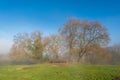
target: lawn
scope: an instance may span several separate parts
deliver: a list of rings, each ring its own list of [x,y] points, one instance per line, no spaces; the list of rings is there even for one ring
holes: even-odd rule
[[[0,69],[0,80],[111,80],[116,77],[119,76],[120,76],[120,66],[109,66],[111,65],[106,66],[96,65],[89,65],[73,64],[37,64],[35,65],[25,65],[9,66],[1,66]]]

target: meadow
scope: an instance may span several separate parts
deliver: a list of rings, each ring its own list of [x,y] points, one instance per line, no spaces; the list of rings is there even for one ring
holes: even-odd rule
[[[20,65],[12,66],[14,65],[10,66],[0,66],[0,80],[111,80],[115,78],[116,77],[120,76],[120,66],[103,65],[91,65],[75,64],[36,64],[34,65]]]

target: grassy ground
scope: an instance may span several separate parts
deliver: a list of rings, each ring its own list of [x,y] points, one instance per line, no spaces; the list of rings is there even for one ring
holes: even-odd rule
[[[120,66],[105,66],[89,65],[72,64],[67,65],[69,64],[38,64],[36,65],[31,65],[9,66],[1,66],[0,69],[0,80],[111,80],[117,76],[120,76]]]

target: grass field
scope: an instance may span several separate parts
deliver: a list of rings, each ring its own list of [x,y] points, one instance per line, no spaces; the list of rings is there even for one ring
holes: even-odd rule
[[[111,80],[116,77],[119,76],[120,76],[120,66],[105,66],[93,65],[89,65],[73,64],[38,64],[36,65],[22,65],[18,66],[20,65],[14,66],[1,66],[0,69],[0,80]]]

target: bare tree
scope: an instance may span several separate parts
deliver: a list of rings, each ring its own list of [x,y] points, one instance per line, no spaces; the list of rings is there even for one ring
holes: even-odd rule
[[[64,27],[60,29],[60,33],[66,41],[66,44],[69,50],[68,54],[69,52],[69,59],[71,62],[71,57],[73,56],[71,56],[73,52],[74,53],[73,51],[75,51],[74,48],[76,40],[75,41],[76,34],[77,26],[80,25],[80,22],[76,20],[70,19],[65,25]]]
[[[65,56],[65,54],[67,51],[67,50],[64,44],[64,40],[62,40],[62,38],[58,35],[51,35],[48,37],[44,39],[46,40],[44,40],[47,45],[45,47],[45,51],[44,49],[45,53],[45,54],[49,55],[50,60],[53,62],[61,62],[61,59],[63,61],[61,58]]]
[[[66,43],[68,46],[69,50],[69,54],[72,55],[73,53],[77,53],[78,59],[77,61],[79,62],[81,58],[89,52],[89,48],[91,47],[95,47],[96,45],[99,46],[106,46],[108,43],[110,39],[109,40],[109,36],[107,30],[107,29],[98,22],[94,21],[96,22],[94,22],[80,21],[76,19],[72,19],[68,20],[68,21],[62,29],[60,29],[60,32],[62,36],[66,39]]]
[[[26,48],[28,37],[27,36],[28,34],[27,33],[21,34],[20,33],[14,36],[14,44],[12,46],[10,54],[11,56],[17,59],[22,58],[27,56]]]

